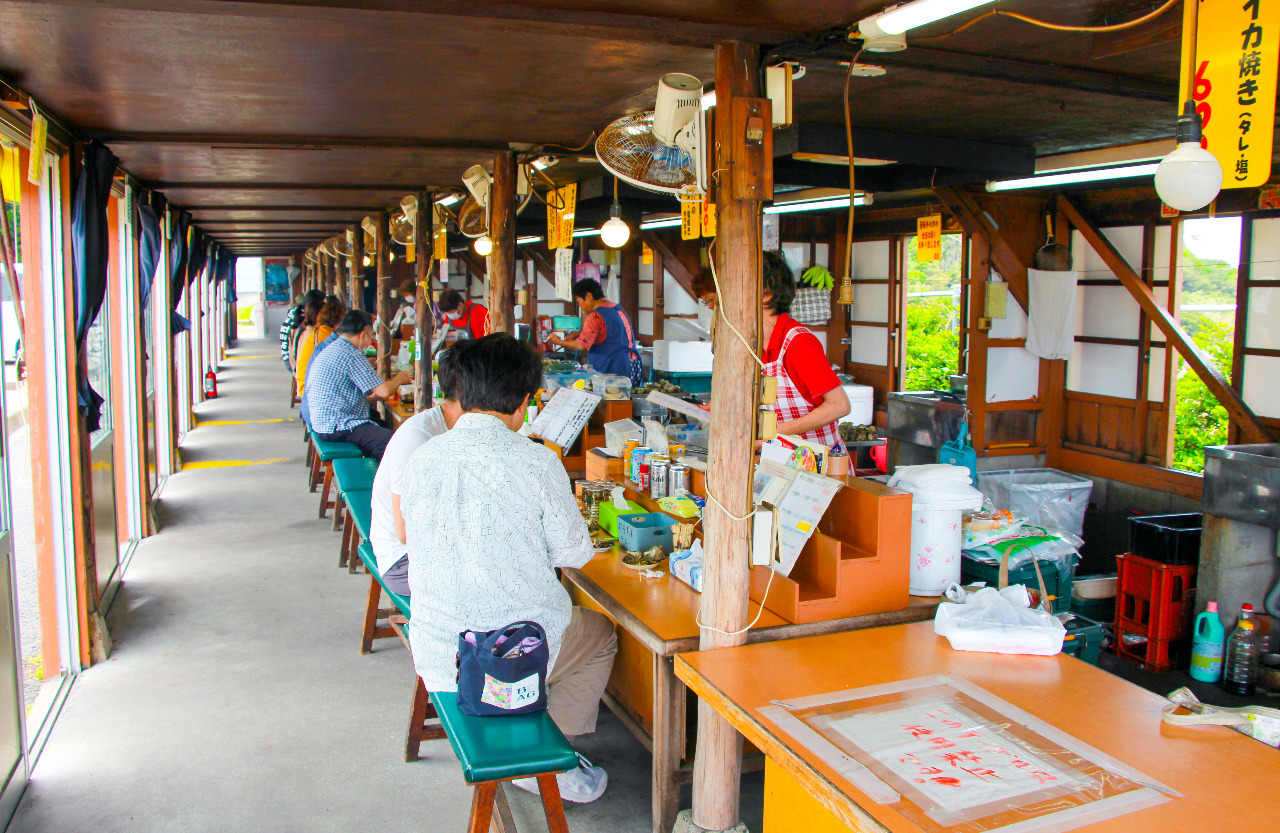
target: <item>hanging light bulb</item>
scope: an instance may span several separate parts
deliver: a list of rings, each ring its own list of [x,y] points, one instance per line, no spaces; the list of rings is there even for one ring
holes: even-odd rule
[[[368,267],[371,263],[371,257],[366,254],[363,259],[363,265]]]
[[[1155,174],[1155,188],[1163,203],[1180,211],[1197,211],[1212,202],[1220,191],[1223,178],[1221,164],[1215,156],[1201,146],[1202,121],[1193,101],[1186,101],[1183,113],[1177,118],[1177,147],[1160,162]]]
[[[487,234],[476,239],[473,245],[474,250],[479,256],[486,257],[493,251],[493,243]]]
[[[617,180],[615,176],[614,189],[614,199],[610,209],[610,219],[603,224],[600,230],[600,236],[605,245],[611,248],[619,248],[627,243],[630,237],[631,231],[628,225],[620,217],[620,205],[617,192],[618,188]]]

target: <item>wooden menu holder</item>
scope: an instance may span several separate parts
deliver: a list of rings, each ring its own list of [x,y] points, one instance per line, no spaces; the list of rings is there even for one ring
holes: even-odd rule
[[[770,585],[771,569],[761,566],[752,568],[750,598],[788,621],[799,624],[906,609],[909,605],[910,549],[912,494],[869,480],[849,476],[846,485],[836,495],[813,535],[807,542],[789,576],[774,574]]]
[[[571,480],[580,479],[586,475],[587,463],[587,453],[590,449],[605,446],[604,424],[632,417],[632,402],[628,399],[621,400],[601,400],[583,430],[570,448],[564,449],[561,458]],[[548,441],[544,441],[545,445],[560,454],[563,449]]]

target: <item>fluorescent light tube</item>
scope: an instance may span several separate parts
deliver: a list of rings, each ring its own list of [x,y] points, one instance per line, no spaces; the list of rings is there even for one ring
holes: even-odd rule
[[[678,226],[682,225],[682,219],[678,217],[659,219],[640,222],[640,228],[646,230]]]
[[[995,192],[1119,179],[1154,176],[1159,164],[1153,163],[1110,168],[1080,170],[1064,173],[1010,180],[988,182],[985,189],[990,192]]]
[[[521,245],[535,243],[543,241],[545,237],[539,236],[523,236],[521,237],[517,237],[516,242],[517,245]]]
[[[903,4],[870,18],[876,28],[886,34],[896,35],[950,16],[962,13],[983,5],[993,2],[993,0],[916,0],[913,2]],[[864,26],[860,22],[859,29]]]
[[[457,194],[450,194],[436,201],[439,206],[450,206],[462,200],[461,196]]]
[[[839,208],[847,208],[850,203],[848,196],[839,198],[792,202],[772,205],[764,208],[762,213],[769,214],[776,214],[811,211]],[[864,206],[869,204],[867,197],[860,194],[854,198],[854,206]]]
[[[596,236],[600,234],[600,229],[579,229],[581,230],[576,230],[572,233],[572,237],[577,238],[591,236]]]

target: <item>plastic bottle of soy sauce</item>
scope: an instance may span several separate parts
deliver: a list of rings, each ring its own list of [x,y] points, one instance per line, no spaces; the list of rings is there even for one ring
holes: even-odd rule
[[[1227,643],[1223,672],[1222,687],[1230,693],[1241,695],[1249,695],[1254,692],[1258,665],[1257,624],[1251,604],[1244,604],[1236,627]]]

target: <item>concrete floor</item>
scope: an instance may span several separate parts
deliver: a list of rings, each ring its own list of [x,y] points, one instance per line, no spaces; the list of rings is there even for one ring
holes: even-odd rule
[[[300,421],[286,405],[287,383],[275,340],[241,340],[219,372],[219,397],[198,407],[199,420],[292,420],[196,427],[181,446],[184,462],[286,460],[256,465],[189,469],[169,478],[160,498],[161,533],[140,543],[108,619],[115,646],[111,660],[84,672],[76,682],[9,830],[16,833],[272,830],[283,831],[463,831],[471,793],[445,740],[427,743],[422,762],[402,763],[402,745],[413,688],[411,659],[398,641],[386,640],[369,656],[358,652],[368,578],[337,569],[338,535],[316,517],[317,497],[306,491]],[[596,803],[567,809],[571,830],[598,833],[648,833],[650,755],[604,710],[598,733],[579,740],[580,750],[610,773],[610,790]],[[510,789],[512,807],[521,831],[546,830],[536,797]],[[744,777],[744,805],[749,826],[758,831],[762,782],[759,773]]]

